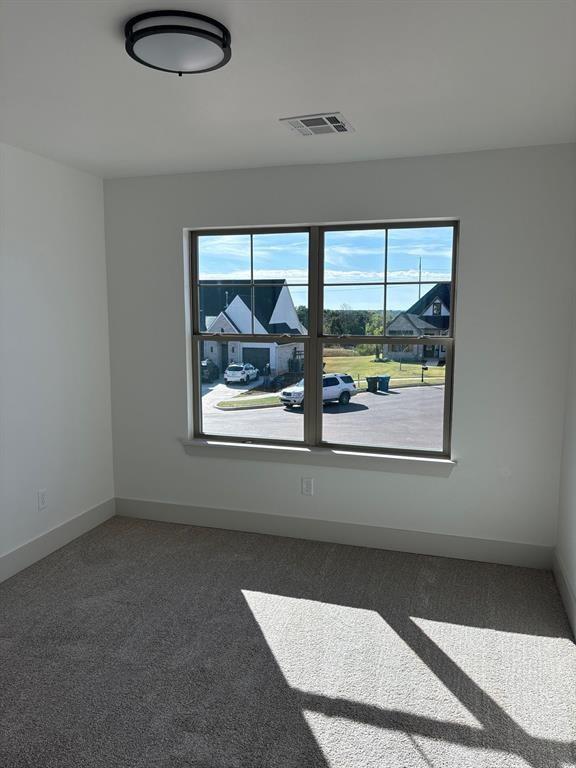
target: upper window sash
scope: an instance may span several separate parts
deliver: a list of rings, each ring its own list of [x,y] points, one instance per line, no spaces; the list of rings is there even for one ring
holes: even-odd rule
[[[322,227],[200,231],[192,234],[192,278],[193,334],[230,335],[277,338],[357,338],[386,339],[407,331],[415,338],[453,336],[453,304],[456,234],[456,222],[434,222],[421,225],[406,223],[326,226]],[[353,247],[349,244],[359,241],[362,245]]]

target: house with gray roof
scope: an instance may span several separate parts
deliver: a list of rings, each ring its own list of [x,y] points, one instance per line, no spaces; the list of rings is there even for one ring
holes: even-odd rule
[[[434,286],[406,311],[399,312],[387,325],[387,335],[398,336],[406,339],[406,343],[388,345],[385,351],[386,355],[392,359],[399,360],[422,360],[431,365],[444,364],[446,353],[445,345],[416,343],[411,346],[408,342],[410,337],[417,338],[424,336],[437,336],[447,334],[450,324],[450,314],[451,306],[450,285],[445,283],[439,283]]]
[[[284,279],[271,280],[239,281],[205,280],[199,285],[199,298],[201,330],[212,333],[265,335],[289,333],[293,335],[305,335],[308,331],[299,319],[290,290]],[[301,370],[303,366],[303,344],[291,343],[244,341],[240,338],[234,341],[220,342],[207,339],[203,344],[203,358],[211,359],[218,367],[221,374],[229,363],[251,363],[262,372],[268,364],[272,375]]]

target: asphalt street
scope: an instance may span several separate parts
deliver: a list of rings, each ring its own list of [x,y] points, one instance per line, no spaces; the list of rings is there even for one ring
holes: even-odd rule
[[[336,404],[326,404],[323,409],[323,438],[329,442],[378,447],[401,448],[435,451],[442,451],[444,386],[432,386],[399,388],[388,393],[375,394],[364,392],[357,394],[347,406]],[[214,407],[222,399],[231,399],[231,393],[238,394],[242,388],[230,388],[222,383],[207,388],[203,398],[203,429],[207,434],[245,437],[253,439],[264,438],[299,440],[303,439],[303,413],[301,408],[288,409],[279,407],[233,411],[222,411]]]

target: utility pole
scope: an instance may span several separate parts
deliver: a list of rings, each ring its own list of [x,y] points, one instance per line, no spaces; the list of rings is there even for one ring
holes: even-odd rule
[[[421,297],[421,290],[422,270],[422,258],[420,255],[419,260],[419,300]]]

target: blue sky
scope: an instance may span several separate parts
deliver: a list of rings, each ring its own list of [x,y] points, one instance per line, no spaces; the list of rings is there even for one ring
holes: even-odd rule
[[[345,305],[359,309],[378,309],[383,307],[383,286],[335,286],[339,283],[375,283],[384,281],[385,257],[385,234],[383,230],[346,230],[325,233],[325,285],[324,302],[326,308],[336,309]],[[406,286],[387,286],[387,307],[396,310],[406,309],[431,287],[418,284],[419,280],[432,283],[450,280],[452,259],[452,229],[447,227],[388,229],[388,282],[413,282],[417,284]],[[253,236],[254,279],[286,279],[288,283],[302,286],[307,283],[308,233],[270,233]],[[250,279],[250,235],[199,236],[199,279]],[[306,304],[306,290],[302,287],[290,289],[296,304]]]

